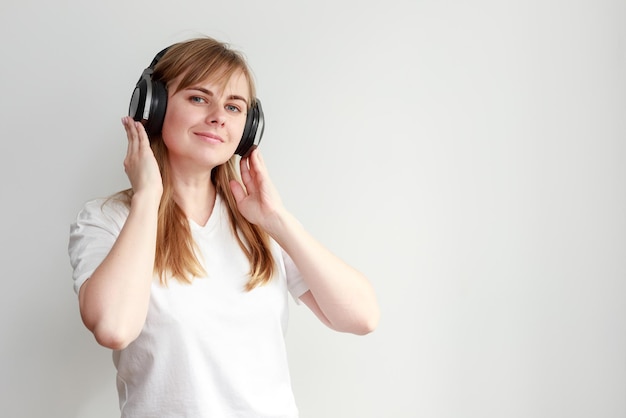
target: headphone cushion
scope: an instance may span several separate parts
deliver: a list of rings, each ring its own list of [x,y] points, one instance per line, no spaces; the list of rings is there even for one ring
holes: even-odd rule
[[[243,157],[250,153],[255,148],[259,145],[264,129],[264,117],[260,102],[257,98],[250,108],[247,116],[243,134],[235,153]]]

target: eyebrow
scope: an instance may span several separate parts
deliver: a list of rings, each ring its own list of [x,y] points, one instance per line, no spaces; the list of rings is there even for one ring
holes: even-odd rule
[[[193,90],[201,92],[207,95],[212,97],[215,96],[213,92],[209,90],[202,87],[190,87],[185,90]],[[228,96],[229,101],[230,100],[239,100],[243,101],[246,105],[247,108],[248,106],[248,102],[243,96],[237,95],[232,95]]]

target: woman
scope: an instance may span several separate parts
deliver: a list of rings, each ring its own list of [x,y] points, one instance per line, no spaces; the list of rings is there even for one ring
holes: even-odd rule
[[[131,116],[121,119],[129,142],[124,166],[132,188],[112,197],[88,202],[71,226],[69,251],[82,320],[101,345],[113,349],[122,417],[297,417],[297,411],[290,386],[284,339],[287,317],[287,293],[307,305],[322,322],[338,331],[364,335],[375,329],[379,313],[374,291],[365,277],[322,247],[283,206],[258,149],[249,142],[251,125],[263,121],[250,70],[241,55],[215,39],[201,38],[176,44],[161,52],[142,76],[131,101]]]

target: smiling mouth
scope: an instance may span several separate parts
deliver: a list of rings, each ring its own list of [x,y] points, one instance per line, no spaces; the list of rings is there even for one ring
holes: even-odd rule
[[[218,135],[208,132],[197,132],[194,134],[205,140],[209,142],[224,142],[222,138]]]

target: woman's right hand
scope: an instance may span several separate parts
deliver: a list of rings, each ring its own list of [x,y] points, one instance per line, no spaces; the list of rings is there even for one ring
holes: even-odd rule
[[[144,127],[140,122],[134,121],[130,116],[126,116],[121,119],[128,138],[128,145],[127,154],[124,161],[124,165],[125,171],[130,181],[134,194],[145,192],[152,195],[160,200],[163,190],[162,180],[157,161],[150,146],[150,142]]]

